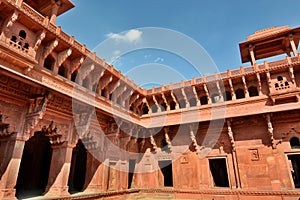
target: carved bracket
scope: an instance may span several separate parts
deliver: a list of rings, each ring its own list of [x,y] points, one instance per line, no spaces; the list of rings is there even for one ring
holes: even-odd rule
[[[42,120],[45,114],[48,100],[50,97],[50,93],[46,93],[45,95],[34,98],[30,100],[29,112],[28,113],[26,116],[25,123],[25,128],[24,133],[30,136],[34,135],[33,134],[33,131],[41,120]]]
[[[234,152],[236,151],[235,142],[231,126],[231,120],[227,119],[226,121],[227,125],[228,135],[231,143],[232,151]]]
[[[19,17],[19,13],[16,11],[15,11],[8,20],[4,28],[4,33],[7,34],[8,34],[11,28],[15,22],[18,18]]]
[[[3,120],[3,115],[1,111],[0,112],[0,137],[5,137],[9,136],[13,134],[13,132],[9,131],[9,125],[8,123],[4,123]]]
[[[41,132],[46,135],[45,136],[49,138],[50,142],[53,145],[57,145],[62,144],[66,141],[63,139],[62,138],[62,134],[60,133],[58,133],[56,125],[54,128],[54,124],[52,120],[48,127],[44,126],[43,125]]]
[[[157,145],[153,136],[154,132],[154,130],[150,130],[150,142],[155,153],[156,153],[158,149]]]
[[[197,142],[196,137],[194,132],[196,128],[194,124],[190,124],[189,126],[190,134],[190,139],[192,140],[192,144],[194,147],[196,151],[196,152],[200,152],[200,148]]]
[[[172,148],[171,141],[168,134],[169,132],[169,127],[164,127],[164,131],[165,133],[164,138],[167,144],[167,147],[170,152],[171,150],[171,146]]]
[[[270,138],[272,147],[274,149],[278,148],[277,147],[277,146],[281,141],[278,140],[278,141],[274,139],[273,126],[271,120],[272,114],[268,113],[269,114],[265,114],[264,116],[267,122],[268,134]]]

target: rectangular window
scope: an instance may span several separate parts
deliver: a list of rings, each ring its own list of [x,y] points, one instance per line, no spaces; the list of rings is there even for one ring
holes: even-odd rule
[[[173,180],[172,165],[172,161],[170,160],[166,160],[162,161],[159,161],[158,163],[162,173],[164,177],[164,186],[167,187],[173,187]]]
[[[209,161],[210,171],[213,178],[214,184],[214,186],[219,187],[229,187],[229,183],[227,170],[226,159],[224,158],[218,158],[216,159],[209,159]]]

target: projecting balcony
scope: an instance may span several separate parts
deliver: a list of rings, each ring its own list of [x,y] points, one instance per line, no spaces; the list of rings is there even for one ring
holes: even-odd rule
[[[35,58],[36,52],[25,42],[23,43],[21,39],[15,36],[11,38],[6,37],[3,33],[2,33],[0,37],[0,49],[3,53],[0,56],[3,60],[9,63],[13,63],[18,66],[19,66],[26,69],[24,70],[31,70],[28,68],[33,68],[37,63],[36,59]]]

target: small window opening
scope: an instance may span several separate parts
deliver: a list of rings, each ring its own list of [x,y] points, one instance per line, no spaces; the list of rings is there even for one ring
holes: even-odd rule
[[[283,77],[282,76],[278,76],[277,79],[278,81],[282,81],[283,79]]]
[[[173,187],[173,178],[172,165],[172,161],[170,160],[166,160],[162,161],[158,161],[158,164],[162,173],[163,177],[164,185],[164,187]]]
[[[66,77],[66,70],[64,66],[62,65],[61,65],[58,70],[58,75],[65,77]]]
[[[20,38],[25,39],[26,39],[26,32],[23,30],[22,29],[19,33]]]
[[[147,105],[145,103],[142,108],[143,115],[144,114],[148,114],[149,110]]]
[[[249,96],[252,97],[260,95],[258,93],[258,92],[257,88],[253,86],[252,86],[248,88]]]
[[[51,70],[52,70],[54,66],[55,61],[50,55],[45,59],[44,64],[44,68]]]
[[[285,86],[289,86],[289,84],[286,80],[285,85]]]
[[[300,147],[300,142],[298,137],[292,137],[290,140],[290,145],[292,149],[299,149]]]
[[[207,96],[202,96],[200,99],[200,101],[201,105],[205,105],[209,103],[208,102]]]
[[[17,41],[17,37],[16,36],[12,36],[11,39],[11,41],[16,42]]]
[[[225,97],[224,101],[228,101],[232,100],[232,97],[230,92],[228,91],[227,90],[223,96]]]
[[[71,77],[71,81],[74,82],[76,81],[76,76],[77,78],[78,71],[76,71],[72,73]]]
[[[170,104],[170,110],[175,110],[176,108],[176,103],[173,101],[171,101]]]
[[[27,43],[24,44],[24,49],[29,49],[29,44]]]
[[[238,99],[240,99],[245,98],[245,94],[243,89],[237,89],[235,92],[237,100]]]
[[[225,158],[221,158],[219,159],[209,159],[209,163],[211,174],[212,175],[215,187],[229,187],[228,173],[227,172],[226,160]]]

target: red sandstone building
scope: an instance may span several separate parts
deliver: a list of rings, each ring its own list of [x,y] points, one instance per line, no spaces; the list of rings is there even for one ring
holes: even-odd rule
[[[0,183],[0,199],[9,199],[41,196],[41,199],[102,199],[219,199],[298,199],[300,195],[300,119],[299,107],[300,75],[300,59],[297,51],[300,35],[300,28],[279,27],[256,32],[240,45],[242,62],[252,62],[251,66],[207,76],[147,90],[139,87],[111,66],[91,52],[55,25],[56,17],[72,8],[73,4],[68,0],[54,1],[32,0],[0,0]],[[286,53],[286,58],[257,65],[256,60],[265,58]]]

